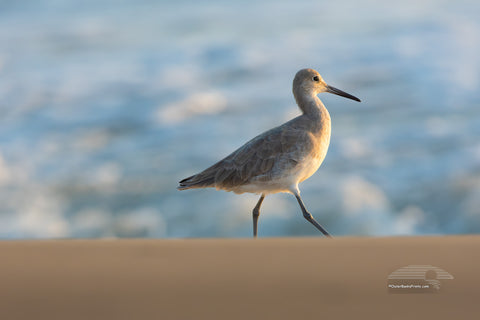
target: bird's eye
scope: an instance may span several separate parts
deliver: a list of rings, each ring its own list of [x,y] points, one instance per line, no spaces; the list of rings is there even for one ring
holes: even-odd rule
[[[313,82],[314,81],[318,82],[319,81],[319,77],[318,76],[314,76],[313,78]]]

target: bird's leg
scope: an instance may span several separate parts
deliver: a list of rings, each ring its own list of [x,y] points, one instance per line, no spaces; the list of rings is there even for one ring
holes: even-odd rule
[[[257,227],[258,219],[260,212],[260,208],[265,197],[265,194],[262,194],[259,200],[254,208],[252,213],[253,219],[253,233],[255,239],[257,236]]]
[[[304,218],[314,225],[317,229],[321,231],[325,236],[330,237],[332,236],[320,225],[306,209],[305,207],[298,191],[297,190],[294,194],[301,208]]]

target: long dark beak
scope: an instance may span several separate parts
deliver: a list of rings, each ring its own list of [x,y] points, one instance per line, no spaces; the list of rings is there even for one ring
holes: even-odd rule
[[[327,89],[326,92],[332,93],[343,97],[351,99],[356,101],[360,102],[362,101],[358,98],[343,91],[331,86],[327,85],[326,88]]]

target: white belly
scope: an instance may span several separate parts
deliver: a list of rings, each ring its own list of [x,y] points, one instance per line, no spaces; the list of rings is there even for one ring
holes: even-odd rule
[[[256,181],[252,183],[236,187],[228,191],[232,191],[236,193],[244,193],[269,194],[282,192],[286,192],[290,193],[292,189],[296,187],[301,182],[307,179],[317,171],[323,161],[326,154],[326,150],[322,158],[314,157],[308,157],[292,170],[274,179],[266,181]]]

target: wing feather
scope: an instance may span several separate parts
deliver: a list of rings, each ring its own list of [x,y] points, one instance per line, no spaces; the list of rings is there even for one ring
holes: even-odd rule
[[[265,181],[294,167],[300,162],[305,155],[305,149],[310,148],[311,139],[306,135],[305,131],[297,130],[291,127],[281,126],[270,130],[254,138],[228,156],[217,163],[196,175],[183,180],[180,185],[181,189],[209,187],[215,187],[219,189],[228,189],[249,183],[257,179]]]

